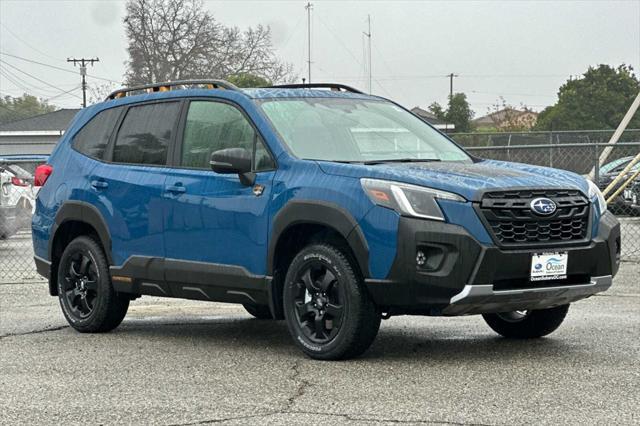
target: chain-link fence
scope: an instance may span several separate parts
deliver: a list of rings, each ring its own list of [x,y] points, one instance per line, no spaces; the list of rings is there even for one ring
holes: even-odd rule
[[[43,161],[37,159],[23,158],[0,157],[0,282],[6,282],[42,279],[36,272],[34,263],[30,223],[37,193],[37,189],[33,184],[35,168]]]
[[[612,132],[557,132],[551,133],[533,132],[506,134],[454,134],[453,137],[475,155],[479,157],[559,168],[586,175],[594,171],[594,180],[601,188],[605,188],[640,150],[640,142],[622,142],[615,145],[605,163],[598,168],[598,160]],[[30,226],[32,211],[37,190],[33,185],[33,173],[37,163],[33,161],[17,160],[8,161],[0,159],[0,282],[10,282],[41,279],[35,271]],[[617,215],[622,225],[623,259],[640,261],[640,178],[637,178],[609,204],[610,210]],[[633,137],[640,141],[640,129],[624,132],[623,139],[628,140]],[[640,164],[633,170],[640,170]]]
[[[588,176],[603,190],[617,177],[640,151],[640,142],[620,142],[612,146],[607,160],[599,167],[599,157],[607,146],[606,142],[585,142],[594,139],[593,135],[606,137],[610,137],[611,132],[585,132],[584,136],[577,132],[561,132],[563,140],[582,140],[583,142],[558,143],[555,137],[553,143],[522,144],[523,141],[551,140],[550,133],[535,132],[531,135],[521,133],[496,135],[492,133],[491,138],[483,134],[474,139],[476,135],[468,134],[453,135],[454,139],[467,148],[470,153],[482,158],[524,163],[562,169]],[[640,261],[640,174],[608,204],[609,209],[616,215],[621,223],[622,241],[622,260]],[[607,198],[615,194],[627,180],[631,179],[640,169],[640,161],[631,170],[608,194]],[[634,133],[640,140],[640,130],[633,130],[624,134],[627,138]]]

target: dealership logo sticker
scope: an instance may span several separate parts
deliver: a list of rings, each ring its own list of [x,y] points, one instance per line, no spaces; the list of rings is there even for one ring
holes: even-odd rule
[[[532,257],[530,277],[530,281],[562,280],[567,278],[568,255],[565,251],[561,253],[551,253],[533,254]]]

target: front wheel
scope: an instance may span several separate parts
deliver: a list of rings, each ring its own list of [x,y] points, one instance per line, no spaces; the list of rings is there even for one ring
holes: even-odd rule
[[[117,327],[125,317],[129,304],[129,299],[118,295],[113,289],[109,272],[108,263],[101,247],[93,238],[82,236],[75,239],[65,248],[58,265],[57,281],[59,298],[63,313],[71,326],[79,332],[107,332]]]
[[[547,309],[526,311],[516,311],[503,313],[489,314],[484,314],[483,317],[489,326],[497,333],[505,337],[522,339],[531,338],[537,338],[548,335],[556,330],[563,322],[568,312],[569,304]]]
[[[296,344],[309,356],[316,359],[333,360],[356,357],[366,351],[375,338],[379,329],[381,318],[380,312],[370,298],[352,264],[340,250],[328,244],[313,244],[303,249],[293,260],[286,274],[284,292],[284,312],[288,328]]]

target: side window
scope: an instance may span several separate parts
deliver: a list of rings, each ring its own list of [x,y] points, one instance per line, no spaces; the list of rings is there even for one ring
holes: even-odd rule
[[[271,170],[275,168],[275,164],[270,154],[260,139],[258,139],[256,143],[254,165],[254,170],[257,171]]]
[[[113,155],[113,162],[137,164],[166,165],[168,149],[179,114],[180,108],[180,102],[165,102],[131,107],[128,111],[119,130],[115,143]]]
[[[254,170],[263,170],[273,168],[273,162],[268,152],[260,140],[256,140],[257,135],[252,126],[241,112],[233,106],[225,103],[209,101],[194,101],[190,103],[185,126],[182,149],[182,156],[181,165],[194,168],[209,169],[209,163],[212,152],[228,148],[244,148],[255,154],[254,165]],[[270,166],[260,168],[261,163]]]
[[[90,157],[98,159],[103,159],[104,153],[117,120],[122,110],[121,106],[101,111],[88,122],[73,138],[73,147],[80,152]]]

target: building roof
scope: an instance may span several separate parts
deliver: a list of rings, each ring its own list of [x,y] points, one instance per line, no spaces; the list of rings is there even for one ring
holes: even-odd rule
[[[56,111],[10,122],[0,125],[0,132],[53,132],[51,131],[61,132],[65,130],[79,109],[61,109]]]
[[[448,124],[444,121],[437,118],[435,115],[428,111],[416,106],[410,111],[417,115],[430,124],[438,129],[448,129],[452,130],[456,127],[452,124]]]
[[[504,109],[491,113],[473,120],[472,122],[476,124],[485,124],[492,125],[495,123],[499,123],[505,120],[508,113],[513,114],[513,118],[520,116],[524,114],[532,114],[536,116],[538,115],[536,112],[528,110],[519,110],[512,108],[504,108]]]

